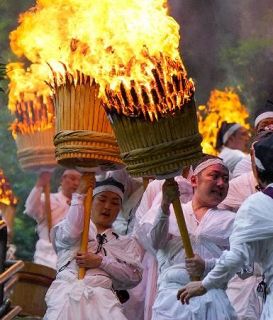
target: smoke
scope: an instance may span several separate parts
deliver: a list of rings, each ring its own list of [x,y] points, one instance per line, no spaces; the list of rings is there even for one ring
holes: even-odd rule
[[[222,89],[226,86],[237,87],[244,102],[252,112],[263,106],[268,98],[273,98],[273,17],[272,0],[262,0],[258,2],[254,0],[169,0],[170,11],[172,15],[181,26],[181,38],[180,49],[186,67],[190,76],[196,81],[196,95],[197,103],[204,104],[208,99],[210,91],[214,88]]]

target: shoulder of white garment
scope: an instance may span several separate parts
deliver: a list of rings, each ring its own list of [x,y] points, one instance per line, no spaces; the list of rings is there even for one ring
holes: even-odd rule
[[[251,158],[249,154],[248,155],[240,160],[235,166],[234,170],[233,171],[233,177],[235,178],[245,173],[250,172],[252,171],[251,160]]]
[[[256,192],[255,187],[255,179],[251,171],[233,179],[229,182],[229,186],[228,193],[226,197],[219,206],[219,208],[228,208],[234,211],[237,211],[243,202],[252,194]]]
[[[272,237],[273,231],[273,224],[272,220],[273,204],[272,198],[268,196],[261,192],[257,192],[249,197],[242,205],[239,209],[236,215],[232,234],[230,238],[231,244],[238,244],[248,242],[256,241]]]

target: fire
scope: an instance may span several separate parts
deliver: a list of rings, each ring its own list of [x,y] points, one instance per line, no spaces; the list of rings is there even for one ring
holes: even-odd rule
[[[11,63],[7,65],[7,74],[10,80],[9,87],[9,102],[8,107],[15,116],[15,119],[11,125],[12,134],[15,138],[18,133],[24,134],[36,132],[52,128],[53,124],[54,111],[53,102],[50,96],[50,88],[46,85],[45,80],[49,80],[50,70],[47,65],[32,64],[26,71],[21,63]]]
[[[66,67],[68,72],[72,74],[77,70],[84,75],[93,77],[100,86],[100,95],[103,100],[105,108],[128,115],[144,115],[152,120],[181,107],[185,101],[190,100],[195,89],[191,79],[187,79],[187,75],[178,51],[179,41],[179,26],[173,18],[168,15],[167,10],[166,0],[75,0],[62,0],[58,1],[46,0],[38,0],[35,7],[20,16],[20,25],[10,36],[12,49],[18,56],[23,55],[33,63],[48,63],[52,66],[57,61],[61,61]]]
[[[2,169],[0,169],[0,204],[3,204],[8,206],[10,205],[14,206],[16,205],[18,201],[16,197],[14,195],[11,188],[10,184],[7,180]]]
[[[250,127],[247,121],[249,115],[247,111],[246,106],[241,103],[238,95],[233,88],[227,88],[223,91],[219,90],[212,90],[210,96],[207,106],[199,106],[198,114],[199,122],[199,131],[203,138],[202,146],[204,151],[202,152],[215,155],[218,153],[215,148],[216,140],[217,133],[223,121],[239,123],[249,130]]]

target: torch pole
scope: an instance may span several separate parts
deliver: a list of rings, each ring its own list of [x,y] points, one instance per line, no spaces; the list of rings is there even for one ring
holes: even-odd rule
[[[93,172],[83,173],[82,179],[89,179],[92,181],[91,186],[88,190],[86,196],[84,203],[84,223],[82,236],[80,250],[81,253],[86,253],[88,249],[88,243],[89,231],[91,214],[92,200],[93,191],[93,187],[95,183],[95,173]],[[83,279],[85,275],[86,269],[80,266],[78,274],[78,279]]]
[[[179,197],[177,197],[173,202],[173,206],[177,222],[185,252],[186,258],[190,258],[194,257],[194,253],[191,244],[190,239],[185,220],[182,208]],[[197,277],[192,277],[192,280],[197,281],[200,279]],[[170,178],[167,180],[174,181],[174,178]]]
[[[51,212],[50,195],[50,182],[48,182],[44,187],[45,202],[45,211],[47,223],[48,229],[48,234],[49,242],[51,242],[50,237],[50,231],[52,227],[52,217]]]
[[[144,192],[147,188],[149,183],[150,178],[149,180],[149,177],[143,177],[143,184]]]

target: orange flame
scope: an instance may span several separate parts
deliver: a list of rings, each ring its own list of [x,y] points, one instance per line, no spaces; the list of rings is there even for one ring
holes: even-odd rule
[[[21,63],[11,63],[7,65],[7,74],[10,80],[9,87],[9,102],[8,107],[16,117],[11,126],[12,133],[15,138],[18,133],[25,134],[45,130],[51,128],[53,125],[53,121],[54,111],[53,102],[50,96],[50,90],[44,81],[49,79],[50,71],[47,65],[32,64],[26,71]]]
[[[217,133],[223,121],[239,123],[248,129],[250,128],[249,123],[246,121],[249,116],[246,106],[241,103],[238,95],[233,88],[225,88],[224,92],[216,89],[211,91],[209,100],[206,107],[203,105],[198,107],[199,131],[203,138],[202,146],[204,151],[202,152],[215,155],[218,153],[215,148],[216,142]]]
[[[18,55],[24,55],[33,63],[41,63],[48,62],[52,66],[56,61],[60,61],[67,67],[67,71],[72,74],[78,69],[84,75],[93,77],[100,86],[100,95],[103,99],[106,108],[110,102],[118,111],[128,114],[139,112],[149,115],[151,119],[158,116],[158,112],[162,114],[180,107],[185,100],[189,100],[193,94],[194,88],[192,81],[186,78],[186,72],[178,52],[179,40],[179,26],[174,19],[167,14],[167,0],[84,0],[61,0],[57,1],[49,0],[37,0],[36,6],[20,16],[20,26],[10,35],[12,50]],[[120,105],[115,101],[120,101],[121,95],[124,101]],[[128,98],[126,91],[133,93]],[[162,95],[163,90],[169,96]]]
[[[13,193],[10,184],[4,175],[4,173],[2,169],[0,169],[0,203],[8,206],[10,205],[14,206],[16,205],[18,201],[14,194]]]

